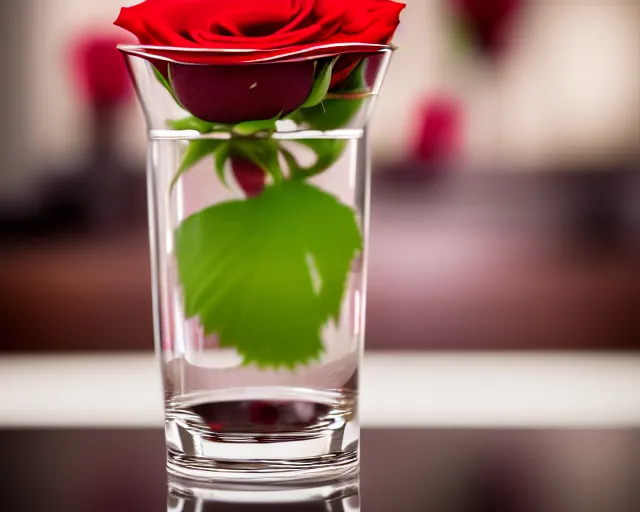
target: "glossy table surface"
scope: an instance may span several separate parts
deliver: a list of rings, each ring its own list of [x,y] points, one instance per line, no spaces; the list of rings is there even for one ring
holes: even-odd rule
[[[359,406],[361,423],[366,428],[384,429],[467,428],[634,428],[640,426],[640,356],[636,353],[456,353],[367,351],[361,369]],[[151,352],[142,353],[17,356],[5,355],[0,358],[0,428],[161,428],[163,424],[161,379],[157,361]]]
[[[182,483],[169,489],[164,466],[164,443],[161,429],[62,429],[0,430],[1,511],[13,512],[67,511],[72,512],[238,511],[419,512],[633,512],[640,510],[640,428],[598,430],[488,429],[422,429],[364,430],[362,466],[359,482],[347,482],[340,485],[291,489],[196,488]]]

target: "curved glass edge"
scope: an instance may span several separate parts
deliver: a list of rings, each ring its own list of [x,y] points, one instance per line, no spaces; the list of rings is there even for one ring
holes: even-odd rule
[[[167,481],[168,493],[168,498],[185,502],[198,502],[202,504],[220,504],[224,503],[273,505],[280,504],[323,502],[329,503],[333,501],[345,500],[359,496],[360,484],[358,477],[349,477],[341,480],[306,484],[271,484],[267,486],[258,484],[244,484],[217,482],[213,481],[206,483],[180,479],[174,476],[169,476]]]
[[[364,84],[357,84],[353,92],[340,87],[328,91],[323,100],[314,107],[305,107],[302,112],[297,111],[274,121],[273,125],[263,127],[273,135],[305,132],[307,137],[314,137],[318,134],[333,132],[336,138],[340,138],[342,131],[362,130],[368,121],[377,97],[380,92],[393,53],[391,47],[378,47],[379,51],[365,55],[357,54],[363,62],[371,63],[371,69]],[[182,137],[186,131],[190,133],[195,129],[202,137],[225,138],[236,132],[233,125],[224,126],[222,121],[215,123],[201,120],[207,118],[199,115],[194,109],[184,105],[170,83],[170,79],[161,76],[158,66],[150,56],[129,52],[123,53],[145,115],[148,134],[152,133],[163,138]],[[250,127],[250,133],[256,133],[264,128],[256,127]],[[315,55],[307,60],[319,61],[324,57]],[[273,116],[262,116],[251,120],[267,119]],[[228,77],[221,75],[220,81],[230,81]],[[211,64],[211,66],[226,66],[223,64]]]
[[[246,61],[229,63],[225,65],[236,65],[303,60],[312,60],[355,53],[373,55],[383,53],[390,53],[396,50],[397,46],[390,44],[386,45],[363,43],[335,43],[324,45],[317,45],[305,47],[266,49],[216,48],[197,48],[144,45],[119,44],[117,48],[125,54],[144,58],[150,58],[167,62],[180,64],[207,65],[207,63],[199,62],[187,62],[167,55],[182,54],[189,54],[196,55],[200,58],[208,55],[231,56],[247,56]]]

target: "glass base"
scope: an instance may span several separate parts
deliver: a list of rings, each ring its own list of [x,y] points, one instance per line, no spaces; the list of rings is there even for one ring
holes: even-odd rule
[[[315,483],[258,485],[226,483],[203,483],[168,477],[167,511],[193,511],[218,510],[244,512],[248,510],[270,510],[307,512],[360,512],[359,483],[357,478],[349,478],[335,482]]]
[[[178,477],[196,480],[256,483],[271,483],[313,480],[335,480],[356,474],[358,469],[359,427],[355,408],[356,398],[353,392],[281,387],[258,387],[233,389],[200,393],[170,401],[166,406],[166,435],[169,473]]]

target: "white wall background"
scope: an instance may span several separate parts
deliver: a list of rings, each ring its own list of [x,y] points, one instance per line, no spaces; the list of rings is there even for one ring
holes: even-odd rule
[[[379,159],[399,158],[407,148],[415,121],[414,105],[417,99],[441,90],[452,90],[462,98],[468,111],[468,155],[475,163],[491,161],[498,157],[504,162],[536,165],[569,160],[606,158],[612,154],[631,153],[640,147],[640,2],[636,0],[532,0],[524,27],[518,31],[518,44],[498,74],[490,73],[476,61],[465,59],[457,53],[447,33],[444,0],[406,0],[408,6],[395,41],[400,47],[393,62],[372,129],[374,154]],[[34,180],[48,162],[62,162],[73,159],[83,149],[85,140],[82,105],[77,100],[69,72],[68,49],[70,40],[89,24],[100,28],[110,25],[122,5],[137,3],[131,0],[24,0],[31,8],[21,10],[27,13],[28,37],[13,42],[24,54],[23,97],[26,101],[22,157],[23,163],[0,176],[0,182]],[[122,135],[123,151],[132,158],[142,158],[144,153],[144,131],[139,109],[131,109]]]

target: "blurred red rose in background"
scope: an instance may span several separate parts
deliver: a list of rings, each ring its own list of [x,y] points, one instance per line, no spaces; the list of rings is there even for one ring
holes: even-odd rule
[[[499,56],[507,46],[509,35],[517,15],[523,8],[525,0],[448,0],[466,29],[470,32],[471,37],[481,50],[493,57]]]
[[[452,97],[445,95],[430,97],[423,104],[420,109],[418,130],[414,146],[414,157],[421,161],[433,163],[444,163],[449,162],[459,156],[463,146],[464,114],[462,105]]]
[[[117,45],[124,42],[122,38],[117,38],[112,35],[98,35],[92,34],[79,37],[73,44],[72,50],[74,73],[80,92],[94,109],[101,109],[110,108],[132,99],[132,85],[122,56],[117,49]]]

